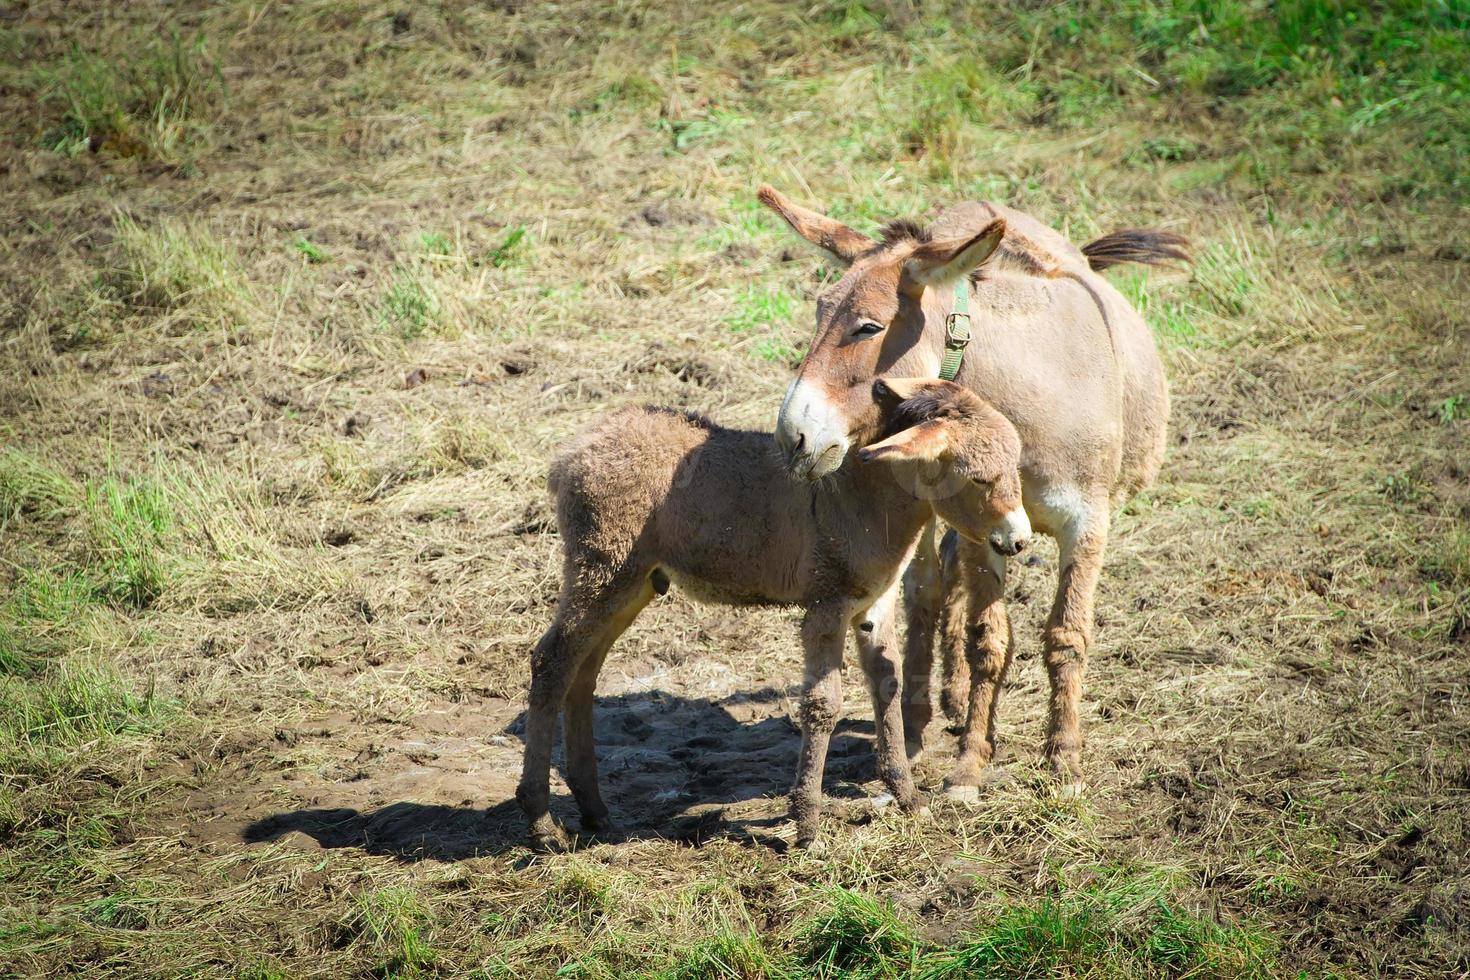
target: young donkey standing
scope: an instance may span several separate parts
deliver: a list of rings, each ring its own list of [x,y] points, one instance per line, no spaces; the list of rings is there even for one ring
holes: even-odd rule
[[[1169,405],[1164,374],[1151,334],[1139,315],[1097,271],[1121,262],[1156,264],[1189,259],[1179,235],[1134,229],[1112,233],[1079,249],[1053,230],[1021,212],[997,204],[968,202],[944,211],[930,228],[894,221],[876,241],[835,220],[796,205],[769,187],[761,187],[760,198],[800,235],[847,265],[847,272],[817,298],[817,334],[781,405],[776,435],[793,472],[817,481],[841,466],[851,446],[864,444],[879,423],[872,382],[891,375],[933,376],[939,373],[958,299],[972,334],[955,380],[993,405],[1016,426],[1021,438],[1024,505],[1033,527],[1057,538],[1060,553],[1058,589],[1044,633],[1044,655],[1051,691],[1045,751],[1057,775],[1070,785],[1080,781],[1079,698],[1094,620],[1094,601],[1112,510],[1155,479],[1162,461]],[[967,650],[970,684],[959,757],[946,782],[950,795],[972,799],[994,751],[994,714],[1003,678],[1012,658],[1010,629],[1003,601],[1005,564],[995,555],[965,543],[959,555],[968,594]],[[930,715],[929,678],[939,587],[931,527],[908,573],[909,631],[904,667],[902,708],[910,757],[918,754]]]
[[[900,575],[922,530],[938,513],[978,548],[1015,555],[1031,533],[1020,500],[1020,443],[1011,423],[973,394],[946,381],[897,379],[874,383],[892,433],[831,474],[823,488],[789,479],[770,434],[725,429],[700,416],[659,408],[627,408],[608,416],[574,438],[551,465],[550,480],[564,552],[563,582],[554,621],[533,651],[523,774],[516,794],[537,845],[556,846],[563,835],[548,811],[549,769],[557,713],[564,707],[565,775],[589,832],[615,832],[599,790],[591,720],[595,683],[610,646],[654,595],[677,583],[697,599],[732,604],[804,605],[805,678],[801,714],[803,741],[791,802],[801,845],[816,839],[826,743],[841,706],[840,667],[848,627],[852,624],[875,710],[880,774],[901,807],[918,808],[906,755],[893,613]],[[904,487],[935,487],[921,498]]]

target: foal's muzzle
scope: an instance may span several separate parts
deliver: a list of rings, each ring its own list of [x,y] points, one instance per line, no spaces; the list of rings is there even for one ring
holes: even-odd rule
[[[988,534],[988,541],[993,550],[1003,556],[1009,557],[1020,553],[1028,544],[1032,531],[1029,519],[1023,507],[1017,507],[1005,515],[994,529]]]

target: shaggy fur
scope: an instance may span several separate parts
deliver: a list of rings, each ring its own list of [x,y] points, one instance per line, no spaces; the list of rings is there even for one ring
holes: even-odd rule
[[[887,437],[859,452],[820,489],[788,480],[770,434],[726,429],[698,415],[657,408],[630,408],[611,414],[575,437],[551,464],[550,480],[564,552],[564,576],[555,619],[533,652],[524,767],[517,794],[534,840],[544,847],[559,842],[562,833],[548,813],[548,777],[555,719],[565,706],[566,775],[588,831],[608,832],[611,822],[599,791],[591,725],[593,691],[607,650],[654,594],[675,583],[700,600],[732,604],[780,604],[805,606],[806,673],[800,719],[803,745],[792,803],[800,843],[816,838],[826,744],[840,708],[839,671],[845,635],[852,625],[874,702],[881,773],[901,807],[918,806],[906,761],[893,609],[899,576],[919,534],[937,513],[975,542],[987,542],[1000,522],[1020,516],[1019,437],[1006,419],[972,393],[945,381],[894,380],[880,384],[878,396],[894,422]],[[921,498],[912,487],[941,490]]]

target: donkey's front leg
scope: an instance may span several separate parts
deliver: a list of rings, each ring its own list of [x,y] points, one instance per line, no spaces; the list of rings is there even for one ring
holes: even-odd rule
[[[1004,559],[987,546],[960,541],[958,545],[958,563],[961,567],[967,601],[965,605],[964,653],[967,660],[968,699],[957,759],[946,781],[946,794],[955,799],[975,800],[985,771],[995,752],[995,723],[1000,694],[1012,657],[1013,644],[1010,625],[1003,600],[1006,570]]]
[[[894,617],[900,582],[896,581],[876,602],[853,619],[860,662],[868,685],[874,708],[879,773],[885,785],[900,807],[907,811],[917,810],[919,806],[913,783],[906,745],[904,712],[906,696],[897,646]]]
[[[818,836],[822,794],[822,781],[829,741],[842,706],[841,663],[846,629],[846,618],[841,607],[820,604],[809,609],[803,621],[804,673],[800,719],[802,742],[795,781],[791,793],[791,813],[797,825],[797,846],[811,846]]]
[[[1074,527],[1059,535],[1059,573],[1057,593],[1044,635],[1044,655],[1051,691],[1045,752],[1056,776],[1069,786],[1081,787],[1081,738],[1079,712],[1082,683],[1093,632],[1095,591],[1103,564],[1108,528],[1108,513],[1105,504],[1094,507],[1088,520],[1079,520]]]
[[[932,718],[931,679],[935,633],[941,606],[942,587],[939,560],[935,545],[935,521],[931,520],[920,537],[915,552],[902,577],[903,601],[906,623],[903,658],[902,709],[905,746],[910,765],[917,762],[923,751],[924,734]]]
[[[934,644],[940,649],[942,682],[941,707],[946,717],[957,726],[963,727],[968,716],[971,684],[971,676],[966,646],[969,597],[959,556],[960,540],[953,530],[945,535],[939,548],[938,573],[939,612]]]

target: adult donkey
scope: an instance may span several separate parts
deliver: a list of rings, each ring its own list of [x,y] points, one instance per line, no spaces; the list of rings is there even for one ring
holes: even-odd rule
[[[1021,436],[1024,505],[1032,525],[1059,541],[1058,589],[1043,637],[1051,694],[1045,752],[1056,774],[1067,784],[1079,783],[1081,738],[1078,714],[1082,680],[1093,631],[1094,601],[1112,510],[1156,477],[1164,452],[1169,403],[1163,370],[1150,330],[1121,294],[1096,272],[1124,261],[1158,265],[1188,258],[1183,239],[1171,233],[1133,229],[1112,233],[1079,249],[1034,218],[998,204],[967,202],[944,211],[928,229],[904,220],[888,224],[877,241],[831,218],[801,207],[764,185],[758,196],[800,235],[848,267],[817,299],[817,332],[779,411],[776,438],[795,477],[817,480],[837,470],[851,448],[871,441],[879,419],[873,391],[876,378],[949,375],[1009,417]],[[972,680],[957,763],[945,783],[950,795],[972,799],[994,751],[994,711],[1012,653],[1011,633],[1003,603],[1005,558],[968,546],[961,555],[969,597],[966,646]],[[917,756],[930,715],[929,680],[937,564],[930,533],[907,580],[919,595],[910,605],[910,638],[904,664],[905,735],[910,759]],[[820,732],[813,753],[825,753],[826,735]]]

